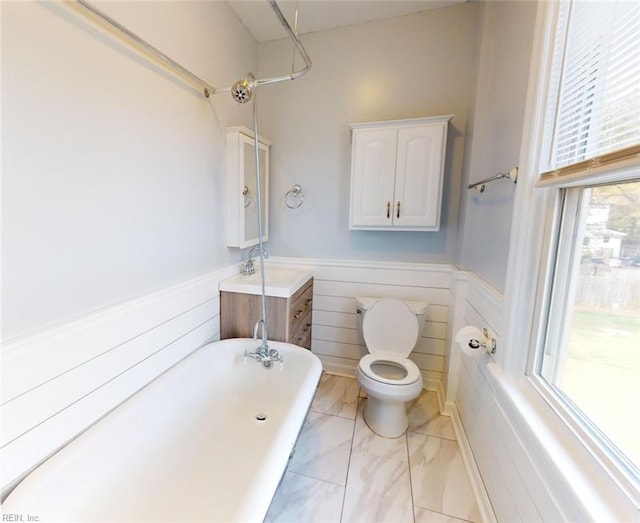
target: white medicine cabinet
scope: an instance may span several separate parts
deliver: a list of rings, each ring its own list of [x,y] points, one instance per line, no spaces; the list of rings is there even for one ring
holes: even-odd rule
[[[240,126],[226,128],[226,193],[227,215],[226,225],[227,237],[227,246],[243,248],[259,244],[257,188],[256,183],[255,141],[253,131],[245,127]],[[269,196],[269,154],[271,142],[263,137],[258,136],[261,193],[263,221],[263,241],[267,241],[269,236],[268,204]]]
[[[401,120],[349,124],[352,131],[351,190],[349,229],[358,230],[433,231],[439,230],[448,123],[453,115]]]

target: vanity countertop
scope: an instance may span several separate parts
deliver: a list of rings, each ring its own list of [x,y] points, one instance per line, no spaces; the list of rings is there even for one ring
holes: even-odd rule
[[[302,267],[272,266],[267,264],[265,267],[265,294],[268,296],[288,298],[294,295],[296,291],[302,287],[313,275],[312,270]],[[260,266],[256,266],[256,273],[247,276],[240,274],[220,281],[219,290],[223,292],[231,292],[258,295],[261,295],[261,277]]]

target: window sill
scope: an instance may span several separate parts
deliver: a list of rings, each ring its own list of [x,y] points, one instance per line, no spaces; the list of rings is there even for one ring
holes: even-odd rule
[[[569,521],[637,521],[640,515],[639,506],[640,493],[635,488],[609,472],[608,467],[581,442],[579,437],[550,405],[531,379],[525,376],[515,379],[505,374],[497,364],[490,363],[486,366],[495,382],[496,400],[507,416],[551,496]]]

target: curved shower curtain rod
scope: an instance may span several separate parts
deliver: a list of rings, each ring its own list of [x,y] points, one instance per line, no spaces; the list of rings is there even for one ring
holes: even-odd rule
[[[304,75],[311,67],[311,61],[304,47],[296,34],[286,19],[276,2],[276,0],[268,0],[277,17],[287,32],[296,49],[303,59],[305,63],[304,67],[298,71],[292,71],[290,74],[276,77],[271,77],[263,79],[256,79],[254,83],[256,86],[276,83],[287,80],[294,80]],[[230,91],[231,86],[215,90],[217,93]]]
[[[147,42],[86,0],[76,0],[76,4],[81,6],[92,13],[135,45],[181,75],[192,83],[203,89],[204,96],[208,97],[212,94],[230,92],[232,86],[217,88],[211,85],[181,65]],[[268,0],[277,17],[286,30],[296,49],[306,63],[303,68],[286,75],[261,79],[256,79],[254,85],[264,85],[298,78],[305,74],[311,67],[311,61],[300,40],[287,21],[275,0]]]

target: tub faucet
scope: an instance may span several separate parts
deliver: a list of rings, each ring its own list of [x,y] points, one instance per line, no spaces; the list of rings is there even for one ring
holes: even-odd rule
[[[271,349],[267,346],[262,347],[262,346],[253,351],[245,350],[244,355],[245,358],[248,357],[252,358],[259,362],[264,368],[268,369],[272,368],[274,363],[278,362],[282,365],[284,359],[277,350]]]
[[[253,260],[253,255],[256,250],[260,251],[260,247],[253,247],[248,254],[248,259],[242,263],[241,268],[241,274],[246,275],[250,275],[255,273],[255,268]],[[262,253],[264,258],[268,258],[269,256],[267,252],[263,248]]]
[[[268,369],[272,368],[274,362],[278,362],[282,365],[284,359],[277,350],[269,348],[267,343],[264,339],[262,345],[254,351],[244,350],[244,358],[251,357],[260,363],[264,368]],[[264,329],[265,327],[264,321],[261,319],[256,322],[254,329],[254,339],[258,340],[258,333],[260,326]]]

